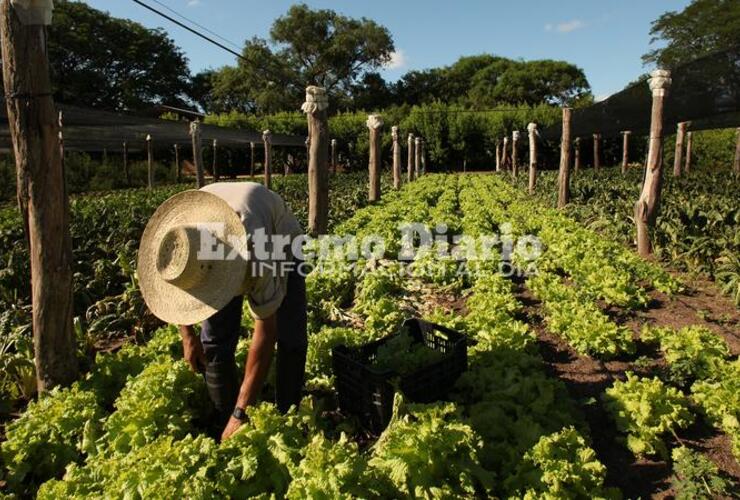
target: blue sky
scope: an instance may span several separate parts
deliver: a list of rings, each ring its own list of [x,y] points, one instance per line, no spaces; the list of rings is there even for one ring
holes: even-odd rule
[[[649,24],[666,10],[683,10],[690,0],[550,0],[504,1],[500,0],[414,1],[407,0],[337,1],[306,1],[312,8],[329,8],[351,17],[367,17],[387,27],[393,36],[397,52],[391,65],[383,71],[385,78],[393,82],[406,71],[448,65],[463,55],[490,53],[511,58],[531,59],[550,58],[573,62],[584,70],[596,97],[602,98],[621,89],[645,71],[640,58],[649,48]],[[244,40],[256,36],[266,38],[273,20],[287,11],[292,2],[280,0],[158,0],[171,8],[241,46]],[[88,4],[117,16],[130,18],[150,28],[163,27],[187,55],[192,71],[235,63],[235,57],[146,10],[130,0],[85,0]],[[143,0],[155,7],[162,9],[152,0]]]

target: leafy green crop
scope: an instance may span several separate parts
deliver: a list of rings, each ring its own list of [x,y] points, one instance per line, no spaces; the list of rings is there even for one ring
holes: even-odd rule
[[[671,485],[676,491],[675,500],[706,500],[729,495],[733,482],[722,477],[717,466],[703,455],[684,446],[679,446],[672,451],[673,468],[675,476],[671,481]]]
[[[738,460],[740,460],[740,360],[718,364],[709,379],[695,382],[691,388],[691,397],[700,407],[711,423],[729,435],[731,440],[733,453]]]
[[[416,341],[406,329],[402,328],[401,332],[391,338],[378,348],[372,365],[374,369],[381,371],[393,371],[401,375],[407,374],[434,363],[445,357],[443,353],[427,346],[422,342]]]

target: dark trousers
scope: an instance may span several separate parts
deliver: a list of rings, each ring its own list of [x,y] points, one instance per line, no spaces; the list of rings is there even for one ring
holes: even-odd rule
[[[209,396],[213,403],[217,414],[216,425],[222,428],[228,420],[235,406],[243,375],[237,372],[234,355],[239,338],[243,301],[243,296],[237,296],[229,304],[202,323],[201,338],[207,362],[205,376]],[[286,295],[276,314],[277,324],[277,349],[275,401],[279,410],[284,413],[292,406],[300,403],[304,379],[307,344],[307,323],[305,279],[294,269],[289,275]]]

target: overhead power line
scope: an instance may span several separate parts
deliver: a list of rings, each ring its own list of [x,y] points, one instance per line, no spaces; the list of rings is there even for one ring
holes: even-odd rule
[[[175,10],[159,0],[150,0],[159,5],[170,12],[189,23],[196,26],[206,32],[216,37],[224,42],[229,44],[237,50],[241,50],[241,47],[236,43],[226,38],[193,20],[187,17],[181,13]]]
[[[241,60],[248,61],[241,54],[200,32],[166,14],[147,4],[139,0],[131,0],[135,3],[143,7],[168,20],[218,47],[234,55]]]

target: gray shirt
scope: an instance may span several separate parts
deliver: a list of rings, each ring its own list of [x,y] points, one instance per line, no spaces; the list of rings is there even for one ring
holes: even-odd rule
[[[262,185],[254,182],[223,182],[210,184],[200,190],[219,196],[239,215],[250,238],[261,233],[270,239],[280,235],[289,237],[288,247],[283,249],[286,258],[276,260],[273,245],[269,245],[264,249],[272,255],[266,258],[257,256],[256,262],[250,262],[251,279],[246,294],[251,313],[256,319],[264,319],[274,314],[280,306],[286,294],[287,288],[287,274],[273,271],[280,261],[291,261],[290,244],[296,236],[303,234],[302,228],[282,198]],[[258,267],[260,272],[253,274]],[[254,266],[258,263],[267,265]]]

